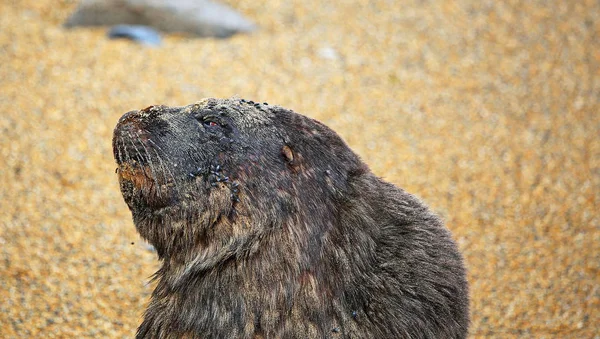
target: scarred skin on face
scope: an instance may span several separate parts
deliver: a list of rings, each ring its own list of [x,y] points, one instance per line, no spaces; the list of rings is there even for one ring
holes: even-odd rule
[[[463,261],[450,235],[441,222],[419,199],[373,175],[368,168],[337,134],[319,122],[283,108],[239,99],[205,99],[197,103],[182,107],[153,106],[124,114],[115,128],[113,146],[120,186],[138,232],[156,248],[162,266],[156,274],[158,283],[137,334],[139,338],[465,338],[469,325],[468,292]]]

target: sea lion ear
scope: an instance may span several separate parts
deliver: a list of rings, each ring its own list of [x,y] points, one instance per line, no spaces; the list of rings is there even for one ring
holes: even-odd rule
[[[294,154],[292,150],[288,145],[284,145],[282,148],[281,153],[284,157],[287,163],[291,165],[293,164],[294,158]]]
[[[293,169],[295,169],[297,164],[297,160],[295,160],[295,154],[291,147],[287,145],[284,145],[281,150],[281,153],[287,165],[288,165]]]

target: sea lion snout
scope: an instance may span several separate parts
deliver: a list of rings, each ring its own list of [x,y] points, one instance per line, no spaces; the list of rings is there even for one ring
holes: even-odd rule
[[[139,161],[145,160],[146,157],[144,152],[141,152],[145,146],[143,144],[145,139],[147,141],[147,132],[138,111],[131,111],[126,113],[120,118],[118,123],[113,132],[113,150],[114,156],[118,164],[131,161],[133,159]]]

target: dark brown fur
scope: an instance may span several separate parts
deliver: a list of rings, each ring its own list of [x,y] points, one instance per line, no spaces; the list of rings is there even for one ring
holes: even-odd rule
[[[113,144],[121,188],[139,234],[154,245],[163,264],[156,276],[158,283],[137,334],[138,338],[465,338],[469,321],[467,284],[462,259],[449,233],[437,217],[417,198],[375,176],[333,131],[316,121],[282,108],[235,99],[206,99],[198,103],[184,107],[153,106],[124,114],[115,130]]]

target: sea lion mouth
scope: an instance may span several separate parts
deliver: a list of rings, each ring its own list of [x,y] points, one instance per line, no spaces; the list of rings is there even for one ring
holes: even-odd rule
[[[141,188],[148,185],[148,180],[151,180],[151,178],[148,174],[150,170],[149,166],[145,166],[138,163],[138,162],[134,160],[129,162],[123,162],[119,164],[116,171],[118,175],[120,180],[124,180],[131,181],[137,187]]]
[[[177,200],[177,185],[174,178],[165,175],[158,172],[151,164],[142,164],[135,160],[130,160],[119,163],[116,170],[119,180],[121,191],[126,202],[131,209],[141,206],[147,206],[154,210],[166,207],[174,204]]]

